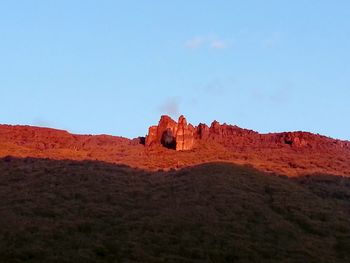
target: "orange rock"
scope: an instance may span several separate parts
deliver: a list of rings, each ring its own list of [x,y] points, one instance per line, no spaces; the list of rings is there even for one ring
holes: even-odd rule
[[[176,150],[181,151],[190,150],[193,148],[194,142],[194,133],[195,129],[194,128],[191,124],[189,126],[184,116],[182,114],[179,118],[177,129],[176,140]]]
[[[200,123],[196,129],[196,138],[205,140],[206,139],[209,137],[209,127],[205,124]]]
[[[158,124],[157,133],[157,141],[160,142],[164,132],[165,132],[169,129],[173,135],[176,135],[177,129],[177,123],[173,119],[166,115],[162,115],[160,120]]]
[[[167,148],[174,149],[179,151],[190,150],[193,148],[194,142],[194,138],[195,128],[191,124],[187,124],[186,118],[182,115],[179,117],[178,124],[172,119],[169,116],[163,115],[160,120],[157,126],[153,126],[149,128],[149,132],[146,138],[146,146],[149,146],[153,144],[160,144]]]
[[[150,146],[153,143],[157,142],[157,128],[159,127],[155,126],[153,126],[149,127],[149,129],[148,134],[145,139],[145,144],[146,146]]]
[[[160,120],[157,126],[151,126],[149,129],[147,137],[146,135],[145,144],[146,146],[150,146],[154,144],[161,144],[166,147],[169,148],[174,148],[175,150],[176,145],[176,141],[177,123],[167,115],[163,115]]]

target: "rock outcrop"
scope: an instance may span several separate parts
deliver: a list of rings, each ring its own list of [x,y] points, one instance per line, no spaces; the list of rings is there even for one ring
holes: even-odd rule
[[[177,123],[172,119],[169,116],[163,115],[160,120],[157,126],[152,126],[149,128],[149,132],[147,136],[146,135],[145,144],[147,146],[152,146],[150,145],[160,144],[168,148],[175,149],[176,147],[176,141]]]
[[[157,126],[150,126],[145,145],[150,146],[154,144],[158,145],[162,145],[167,148],[179,151],[185,151],[193,149],[197,144],[197,142],[215,142],[223,145],[227,147],[245,147],[261,149],[262,148],[274,148],[289,147],[297,149],[335,149],[333,148],[343,149],[350,148],[349,142],[337,140],[316,134],[298,131],[296,132],[289,132],[261,134],[252,130],[244,129],[234,125],[221,124],[217,121],[213,121],[209,127],[205,124],[201,123],[195,127],[188,123],[183,115],[180,116],[178,122],[175,121],[168,116],[163,115],[160,120]]]
[[[148,134],[145,139],[145,145],[147,146],[151,146],[151,144],[157,141],[157,134],[158,126],[151,126],[150,128],[149,126]]]
[[[197,139],[202,139],[204,140],[208,138],[209,136],[209,128],[206,124],[200,123],[196,128],[196,132],[195,134]]]
[[[178,122],[176,122],[168,116],[162,115],[160,120],[157,126],[152,126],[149,128],[149,132],[146,138],[146,146],[157,145],[162,145],[167,148],[172,149],[179,151],[190,150],[194,147],[194,138],[195,128],[191,124],[187,124],[185,117],[181,115],[179,118]]]

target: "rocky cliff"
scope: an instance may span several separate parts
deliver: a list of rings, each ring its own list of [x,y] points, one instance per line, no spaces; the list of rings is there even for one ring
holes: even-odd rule
[[[177,150],[177,151],[190,150],[193,148],[194,143],[195,129],[191,124],[188,124],[185,118],[182,114],[179,118],[178,122],[176,122],[168,116],[162,115],[160,120],[157,126],[152,126],[149,128],[149,132],[146,138],[146,146],[151,146],[155,144],[161,145],[167,148]]]
[[[183,115],[180,116],[178,122],[175,121],[168,116],[163,115],[160,120],[157,126],[151,126],[146,137],[146,146],[161,145],[167,148],[181,151],[193,149],[197,145],[212,141],[220,143],[226,146],[248,146],[260,148],[270,147],[271,149],[282,146],[288,146],[293,148],[316,149],[350,149],[350,142],[333,139],[325,136],[300,131],[294,132],[273,133],[267,134],[260,134],[252,130],[244,129],[237,126],[222,124],[214,120],[209,127],[202,123],[195,127],[188,123]]]

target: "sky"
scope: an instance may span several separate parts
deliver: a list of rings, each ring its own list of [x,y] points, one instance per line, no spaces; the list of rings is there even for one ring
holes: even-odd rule
[[[183,113],[188,121],[196,125],[201,122],[209,124],[214,120],[255,130],[263,133],[300,130],[318,133],[337,138],[350,140],[350,1],[308,0],[281,1],[263,0],[226,1],[218,0],[178,0],[174,1],[154,0],[123,1],[89,0],[41,0],[21,1],[1,0],[0,5],[0,123],[42,126],[64,129],[74,133],[93,134],[109,134],[132,138],[145,135],[150,125],[157,124],[160,115],[167,114],[176,119]]]

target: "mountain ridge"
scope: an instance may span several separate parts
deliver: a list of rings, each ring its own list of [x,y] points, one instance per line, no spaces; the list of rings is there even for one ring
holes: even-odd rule
[[[219,161],[241,164],[249,164],[262,171],[282,174],[293,176],[317,173],[325,173],[346,176],[350,176],[350,142],[331,138],[326,136],[301,131],[263,134],[236,126],[214,122],[209,126],[202,124],[195,126],[188,124],[185,118],[181,115],[178,123],[164,114],[156,126],[151,126],[147,136],[130,139],[123,137],[103,134],[99,135],[86,135],[72,134],[64,130],[24,125],[0,125],[0,157],[10,156],[19,157],[33,157],[54,159],[89,160],[96,160],[129,165],[133,167],[151,170],[164,169],[175,169],[203,163]],[[171,147],[164,147],[164,140],[170,138],[170,145],[176,143],[171,140],[177,137],[180,142],[181,148],[176,151]],[[167,137],[162,141],[164,133]],[[181,132],[176,134],[178,127]]]

